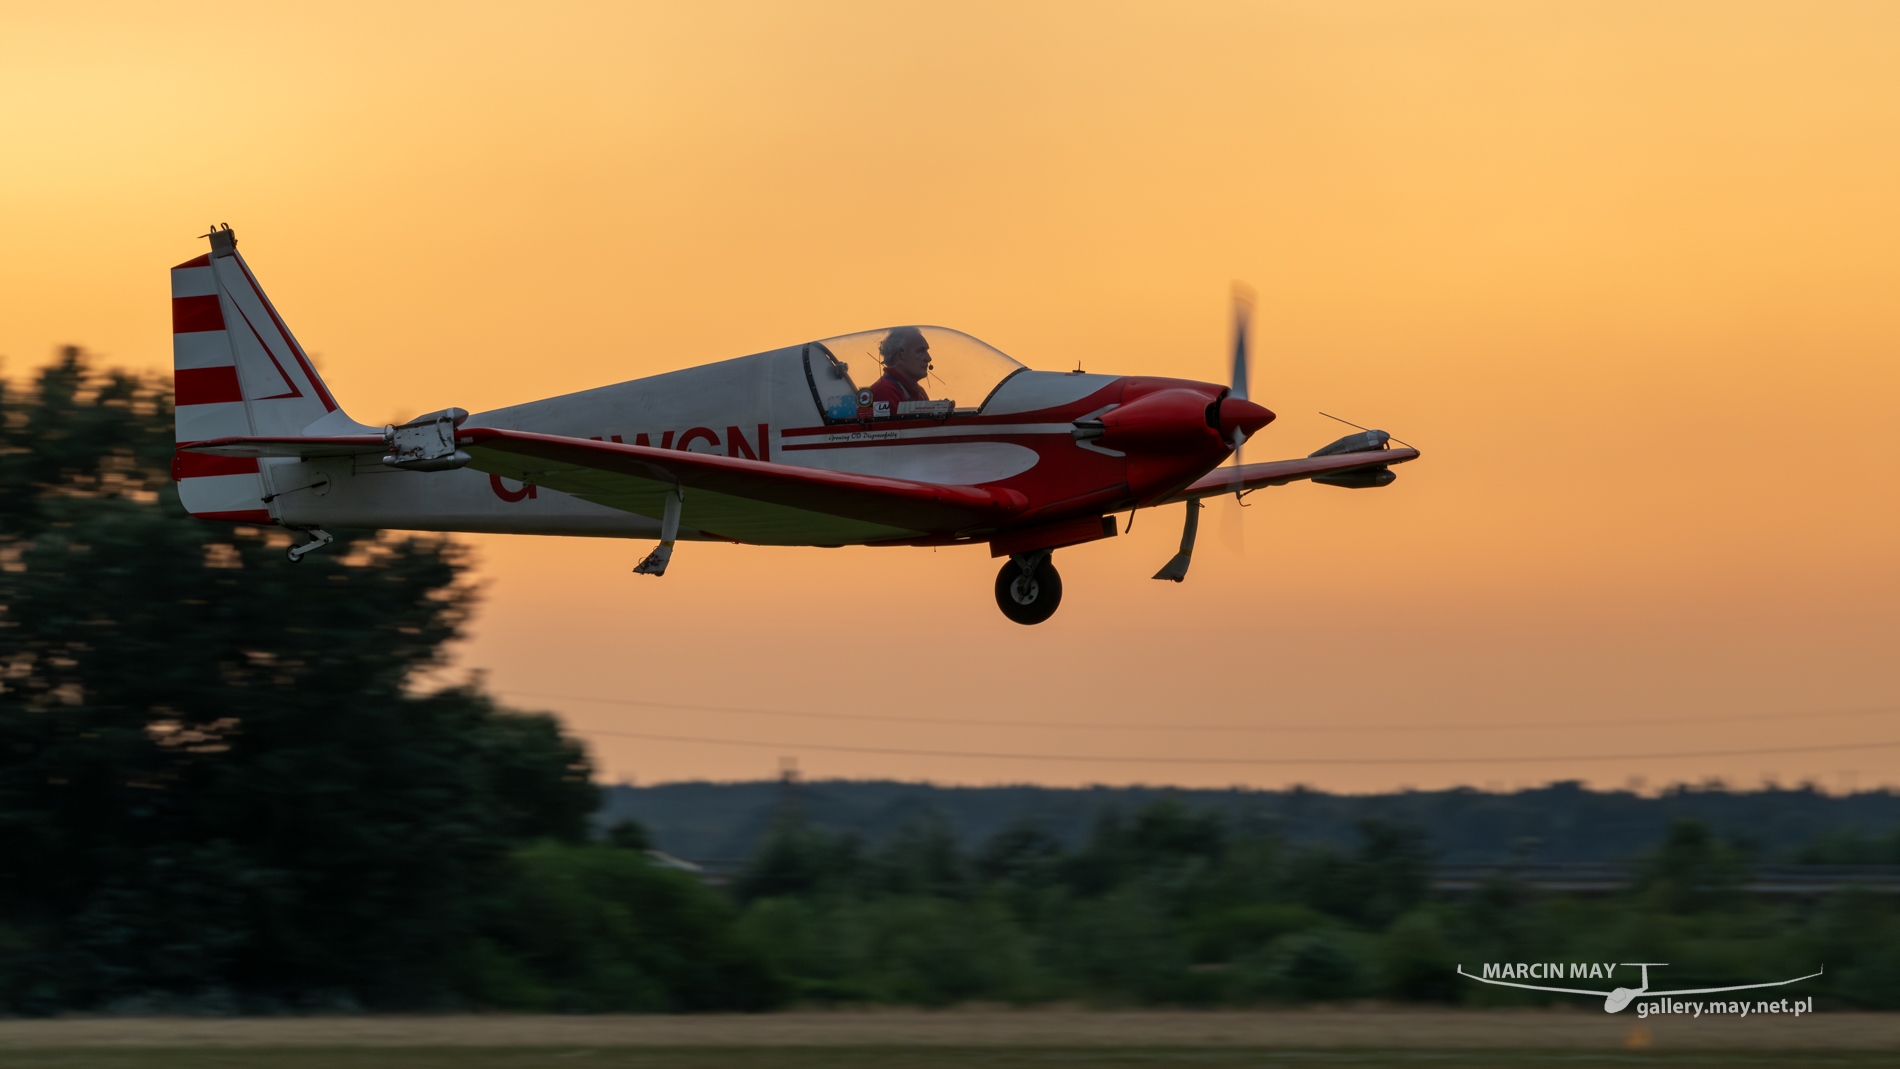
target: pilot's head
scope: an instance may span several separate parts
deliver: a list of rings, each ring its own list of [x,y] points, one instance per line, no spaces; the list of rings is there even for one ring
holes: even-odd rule
[[[919,329],[911,326],[893,328],[879,344],[879,353],[885,368],[894,375],[908,382],[920,382],[930,370],[929,345]]]

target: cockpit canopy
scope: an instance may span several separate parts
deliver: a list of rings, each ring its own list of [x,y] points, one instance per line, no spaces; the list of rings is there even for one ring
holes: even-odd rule
[[[987,344],[957,330],[934,326],[900,326],[833,337],[806,345],[805,362],[815,399],[828,422],[912,418],[943,418],[953,414],[975,414],[1002,381],[1025,366]]]

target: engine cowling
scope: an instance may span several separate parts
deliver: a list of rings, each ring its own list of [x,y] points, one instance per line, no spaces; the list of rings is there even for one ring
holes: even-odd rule
[[[1221,444],[1220,430],[1207,419],[1211,401],[1204,391],[1183,387],[1155,390],[1116,407],[1100,417],[1102,432],[1098,440],[1101,446],[1133,455],[1160,456],[1192,455]]]

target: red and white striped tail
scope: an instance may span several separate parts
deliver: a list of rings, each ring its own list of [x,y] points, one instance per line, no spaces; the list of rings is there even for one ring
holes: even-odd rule
[[[339,409],[333,397],[236,250],[235,236],[228,227],[210,233],[212,252],[171,269],[176,414],[174,439],[180,443],[234,436],[276,436],[324,432],[307,428],[335,413],[337,422],[355,426]],[[202,518],[258,523],[273,522],[257,459],[220,457],[180,452],[174,455],[173,472],[186,510]]]

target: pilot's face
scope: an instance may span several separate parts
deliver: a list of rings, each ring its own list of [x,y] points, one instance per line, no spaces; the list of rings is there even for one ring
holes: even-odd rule
[[[907,380],[916,381],[923,379],[929,369],[930,362],[928,342],[920,339],[906,344],[887,358],[888,365]]]

